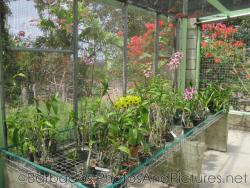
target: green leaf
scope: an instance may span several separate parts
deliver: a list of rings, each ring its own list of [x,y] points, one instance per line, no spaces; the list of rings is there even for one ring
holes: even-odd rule
[[[19,77],[26,78],[26,75],[22,73],[19,73],[15,75],[14,74],[14,78]]]
[[[19,129],[15,128],[13,132],[13,143],[16,145],[20,144],[19,143]]]
[[[128,154],[129,155],[130,155],[130,151],[128,147],[124,146],[119,146],[119,148],[118,149],[123,152]]]

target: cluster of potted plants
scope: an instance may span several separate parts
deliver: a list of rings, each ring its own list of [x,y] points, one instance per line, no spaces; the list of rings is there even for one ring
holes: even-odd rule
[[[92,110],[95,116],[91,123],[83,123],[79,122],[79,131],[77,153],[73,157],[82,160],[86,165],[87,173],[92,174],[94,178],[86,180],[85,184],[93,187],[98,185],[95,176],[100,170],[113,176],[113,181],[115,182],[141,163],[144,163],[151,155],[169,142],[173,141],[174,137],[171,131],[174,125],[182,125],[185,133],[203,121],[209,113],[215,113],[220,110],[229,108],[229,101],[230,91],[226,88],[219,85],[209,85],[199,91],[191,87],[186,88],[184,92],[175,91],[169,82],[159,77],[153,77],[144,84],[139,84],[129,90],[129,94],[112,101],[110,98],[110,104],[99,102],[95,102],[91,109],[85,109],[84,113],[87,117],[88,110]],[[48,164],[50,159],[51,154],[56,153],[58,144],[56,140],[58,133],[57,125],[60,119],[58,115],[58,97],[55,95],[42,105],[36,105],[36,113],[31,116],[22,112],[8,118],[9,134],[13,143],[22,146],[21,148],[31,161],[35,161],[40,164]],[[107,83],[104,88],[102,95],[106,94],[108,89]],[[123,181],[121,184],[127,183]]]
[[[115,180],[127,173],[136,166],[146,161],[155,151],[164,146],[166,142],[170,142],[174,140],[171,130],[174,125],[182,125],[185,133],[202,122],[209,113],[215,113],[223,109],[229,109],[229,99],[230,93],[228,89],[223,89],[223,87],[218,85],[209,85],[205,88],[198,91],[191,87],[185,89],[184,94],[173,90],[169,82],[158,77],[154,77],[145,85],[138,85],[129,91],[129,95],[117,99],[111,105],[101,116],[96,117],[94,124],[88,127],[89,143],[90,152],[89,158],[93,158],[97,161],[97,165],[102,168],[108,168],[114,177]]]

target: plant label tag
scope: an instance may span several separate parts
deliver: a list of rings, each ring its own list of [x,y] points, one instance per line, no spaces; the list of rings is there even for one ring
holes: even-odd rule
[[[170,131],[170,132],[175,139],[177,137],[175,133],[172,131]]]
[[[103,172],[109,172],[109,169],[105,168],[97,167],[95,167],[95,169]]]

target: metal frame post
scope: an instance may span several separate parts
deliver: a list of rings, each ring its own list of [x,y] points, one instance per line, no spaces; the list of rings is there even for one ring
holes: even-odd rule
[[[154,77],[155,76],[156,76],[158,72],[158,68],[159,56],[159,37],[160,27],[159,23],[160,17],[160,13],[157,12],[156,14],[155,25],[156,26],[155,29],[156,27],[155,32],[155,37],[154,52],[153,70]]]
[[[2,148],[6,148],[7,146],[7,139],[5,119],[5,106],[4,87],[4,78],[3,73],[4,75],[3,66],[3,62],[4,64],[3,57],[3,46],[5,42],[4,41],[3,30],[4,32],[4,13],[1,13],[0,11],[0,147]],[[5,174],[4,176],[5,162],[4,158],[1,153],[0,156],[0,187],[5,187]]]
[[[129,3],[125,2],[122,9],[123,19],[123,27],[124,33],[123,50],[123,96],[125,96],[127,92],[128,73],[128,4]]]
[[[77,136],[78,117],[78,0],[74,0],[73,3],[73,92],[74,90],[73,99],[73,106],[74,118],[74,122],[75,132]]]
[[[196,77],[196,84],[195,84],[197,89],[199,88],[200,76],[200,71],[201,55],[201,47],[202,33],[201,28],[198,24],[197,27],[197,38],[196,53],[196,67],[195,72],[196,70],[195,75],[196,73],[195,79]]]

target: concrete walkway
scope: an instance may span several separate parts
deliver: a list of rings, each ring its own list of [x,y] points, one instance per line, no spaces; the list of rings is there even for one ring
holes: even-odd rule
[[[214,151],[209,151],[205,152],[205,156],[202,168],[202,183],[199,188],[250,188],[250,132],[246,132],[235,130],[229,130],[228,139],[228,150],[226,153]],[[219,177],[213,177],[217,175]]]

